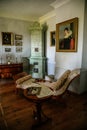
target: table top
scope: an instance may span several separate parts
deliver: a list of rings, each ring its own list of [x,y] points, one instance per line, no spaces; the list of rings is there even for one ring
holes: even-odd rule
[[[49,98],[53,95],[53,91],[51,89],[44,85],[36,83],[32,83],[28,88],[24,89],[24,96],[28,98],[29,99],[36,101],[43,101]]]

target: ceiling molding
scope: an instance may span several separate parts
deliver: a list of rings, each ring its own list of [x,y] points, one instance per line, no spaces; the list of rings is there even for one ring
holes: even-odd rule
[[[29,17],[21,17],[15,16],[17,17],[10,15],[6,15],[8,16],[2,15],[0,15],[0,18],[4,18],[17,20],[28,21],[29,22],[38,21],[38,18],[37,18],[33,17],[35,18]]]
[[[65,4],[69,2],[70,1],[72,0],[56,0],[56,1],[50,4],[50,5],[56,9],[56,8],[60,7]]]
[[[44,15],[39,18],[39,22],[43,22],[46,21],[46,20],[51,18],[52,17],[56,16],[55,10],[54,10],[50,12],[45,15]]]
[[[50,7],[51,5],[54,9],[54,10],[50,12],[45,15],[44,15],[39,18],[39,22],[43,22],[52,17],[56,16],[55,9],[58,8],[67,3],[72,0],[56,0],[56,1],[50,4]]]

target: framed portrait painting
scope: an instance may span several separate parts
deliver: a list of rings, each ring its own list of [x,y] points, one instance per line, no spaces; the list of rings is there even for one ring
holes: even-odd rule
[[[56,41],[55,36],[55,31],[51,31],[50,34],[50,46],[55,46],[55,39]]]
[[[78,18],[75,18],[68,20],[61,23],[56,24],[56,51],[59,52],[76,52],[77,50],[78,35]]]
[[[2,45],[14,45],[14,37],[13,33],[9,32],[2,32]]]

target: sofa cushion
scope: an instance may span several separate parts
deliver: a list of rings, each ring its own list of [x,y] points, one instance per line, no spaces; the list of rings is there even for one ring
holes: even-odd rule
[[[64,93],[68,86],[70,82],[68,79],[67,79],[63,86],[59,89],[58,90],[54,90],[53,93],[54,96],[58,96]]]
[[[69,74],[67,79],[63,86],[57,91],[55,89],[53,93],[54,96],[58,96],[64,93],[67,88],[72,81],[73,80],[75,79],[73,78],[77,78],[75,77],[80,76],[80,69],[74,69],[76,70],[72,70],[70,74]]]
[[[61,88],[65,83],[71,71],[70,70],[66,70],[56,82],[51,83],[51,87],[53,90],[57,90]]]

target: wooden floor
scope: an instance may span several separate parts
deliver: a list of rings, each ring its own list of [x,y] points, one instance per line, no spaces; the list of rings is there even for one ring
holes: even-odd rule
[[[52,118],[52,120],[46,123],[35,129],[40,130],[87,130],[87,93],[86,93],[82,95],[77,95],[69,93],[66,93],[63,97],[65,104],[54,101],[50,101],[43,104],[43,110],[47,116]],[[1,101],[0,110],[0,130],[31,130],[31,127],[34,120],[33,115],[34,104],[33,104],[23,97],[23,96],[15,94],[15,85],[12,79],[7,81],[5,80],[0,80],[0,103]]]

